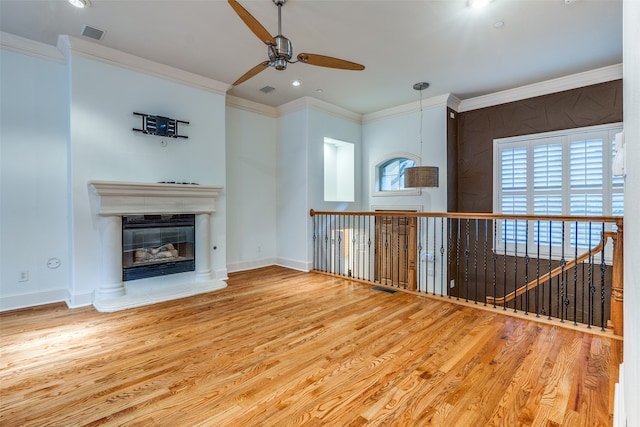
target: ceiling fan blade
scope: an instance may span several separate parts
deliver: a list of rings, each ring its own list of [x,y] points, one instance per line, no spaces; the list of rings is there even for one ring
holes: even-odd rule
[[[276,44],[275,40],[267,30],[259,23],[257,19],[252,16],[246,9],[235,0],[228,0],[228,2],[237,14],[244,22],[255,35],[263,42],[267,44],[275,45]]]
[[[340,59],[327,56],[314,54],[304,53],[300,53],[297,57],[298,61],[309,64],[318,66],[341,69],[352,70],[364,70],[366,66],[352,62]]]
[[[243,75],[237,80],[233,83],[233,86],[236,86],[253,77],[265,69],[270,65],[269,61],[264,61],[251,69]]]

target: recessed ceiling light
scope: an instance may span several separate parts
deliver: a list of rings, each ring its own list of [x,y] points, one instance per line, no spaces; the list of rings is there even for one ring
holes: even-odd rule
[[[502,29],[505,25],[504,21],[498,21],[493,24],[494,29],[495,28],[498,29]]]
[[[68,0],[69,3],[74,6],[78,8],[84,8],[89,6],[90,5],[89,0]]]
[[[315,92],[319,94],[323,93],[323,89],[319,89],[321,88],[315,90]]]
[[[300,81],[302,80],[296,79],[292,81],[291,80],[291,85],[295,87],[297,87],[301,86],[302,82]]]

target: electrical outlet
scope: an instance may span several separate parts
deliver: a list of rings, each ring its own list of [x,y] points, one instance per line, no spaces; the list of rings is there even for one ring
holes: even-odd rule
[[[25,282],[29,280],[29,272],[27,271],[23,271],[19,273],[19,277],[18,281],[21,282]]]
[[[450,283],[450,288],[454,288],[455,286],[455,280],[451,280]]]

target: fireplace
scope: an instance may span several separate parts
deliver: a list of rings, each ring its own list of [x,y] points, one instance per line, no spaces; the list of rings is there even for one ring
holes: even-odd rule
[[[95,291],[93,305],[99,311],[112,311],[144,305],[226,288],[225,277],[216,277],[210,268],[217,245],[211,243],[212,215],[216,213],[215,199],[221,195],[222,187],[206,185],[165,183],[138,183],[99,181],[92,181],[88,183],[97,229],[100,235],[101,279]]]
[[[135,215],[122,217],[122,249],[123,281],[127,281],[186,272],[195,271],[195,214],[164,214],[162,215]]]

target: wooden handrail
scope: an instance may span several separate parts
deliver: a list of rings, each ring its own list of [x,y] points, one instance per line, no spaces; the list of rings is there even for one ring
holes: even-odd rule
[[[411,217],[446,218],[457,219],[476,219],[499,220],[528,220],[551,221],[586,222],[600,222],[621,224],[623,217],[619,216],[587,216],[537,215],[508,214],[486,213],[448,212],[427,212],[405,211],[317,211],[312,209],[308,212],[311,217],[318,215],[349,216],[366,216],[383,217],[388,216]]]
[[[532,289],[536,288],[538,285],[556,277],[581,262],[603,250],[608,238],[615,238],[616,234],[615,232],[605,232],[604,237],[597,246],[582,254],[576,258],[557,267],[550,272],[531,281],[503,297],[486,296],[486,300],[487,304],[492,304],[496,305],[503,304],[510,301]]]

